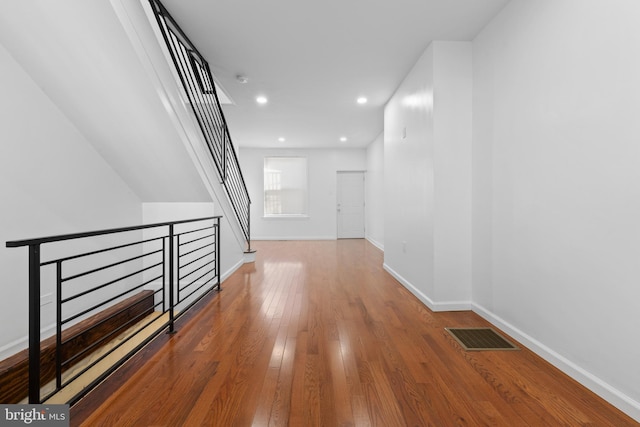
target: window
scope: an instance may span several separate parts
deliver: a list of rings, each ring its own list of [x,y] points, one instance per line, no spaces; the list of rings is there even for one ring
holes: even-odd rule
[[[264,162],[264,216],[299,216],[307,214],[307,159],[303,157],[265,157]]]

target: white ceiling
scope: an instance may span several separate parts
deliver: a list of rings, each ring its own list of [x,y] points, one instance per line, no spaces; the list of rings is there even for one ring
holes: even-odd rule
[[[315,1],[293,0],[162,0],[165,6],[207,59],[216,78],[235,104],[223,107],[234,143],[242,147],[365,147],[383,131],[383,107],[422,52],[432,40],[470,41],[504,6],[509,0],[329,0]],[[265,106],[255,103],[256,95],[266,95],[269,101]],[[235,77],[240,74],[249,78],[248,83],[240,84]],[[365,105],[357,105],[356,98],[366,96],[369,102]],[[341,136],[349,138],[346,143],[338,141]],[[278,142],[279,137],[287,138],[285,142]]]

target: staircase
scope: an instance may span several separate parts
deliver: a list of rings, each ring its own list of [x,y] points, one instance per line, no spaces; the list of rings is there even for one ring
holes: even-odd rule
[[[250,208],[251,202],[217,92],[215,82],[208,63],[163,5],[157,0],[148,0],[166,49],[165,53],[170,58],[176,78],[181,84],[181,96],[190,107],[193,121],[196,123],[206,150],[213,161],[219,182],[224,189],[226,197],[236,218],[246,244],[245,254],[251,255],[250,222]]]

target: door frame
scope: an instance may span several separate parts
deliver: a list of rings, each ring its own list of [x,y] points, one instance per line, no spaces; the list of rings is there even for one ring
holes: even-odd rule
[[[336,239],[349,238],[366,238],[366,170],[337,170],[336,173],[336,235]],[[362,237],[340,237],[340,214],[339,210],[340,208],[339,204],[340,188],[340,180],[339,176],[342,174],[358,174],[362,176],[362,180],[363,184],[362,189]]]

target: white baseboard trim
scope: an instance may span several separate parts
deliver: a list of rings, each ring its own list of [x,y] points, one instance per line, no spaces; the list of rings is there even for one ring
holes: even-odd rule
[[[438,302],[434,301],[413,285],[385,263],[384,262],[383,268],[404,286],[429,308],[430,310],[435,312],[448,311],[470,311],[472,303],[469,301],[454,301]]]
[[[29,344],[29,339],[28,335],[11,342],[1,347],[0,348],[0,360],[3,360],[14,355],[19,352],[28,348]],[[51,324],[41,329],[40,334],[41,340],[43,340],[54,335],[56,332],[56,324]]]
[[[577,381],[602,398],[640,423],[640,403],[604,381],[525,333],[498,316],[476,303],[463,301],[435,302],[390,267],[385,262],[382,267],[411,292],[433,312],[446,311],[454,311],[471,310],[479,315],[509,335],[542,358],[550,363],[572,378]]]
[[[636,420],[640,422],[640,403],[589,372],[517,328],[498,316],[476,303],[472,303],[472,310],[479,315],[514,338],[526,347],[587,388]]]
[[[221,283],[223,282],[242,266],[245,262],[244,258],[242,258],[235,264],[225,272],[221,275]]]
[[[264,236],[258,237],[252,236],[251,239],[253,241],[288,241],[286,240],[293,241],[305,241],[328,240],[337,240],[337,236]]]
[[[0,360],[3,360],[14,355],[19,352],[27,348],[28,348],[28,337],[26,336],[6,344],[0,348]]]
[[[380,250],[384,252],[384,246],[383,244],[368,236],[364,238],[369,241],[369,242]]]

